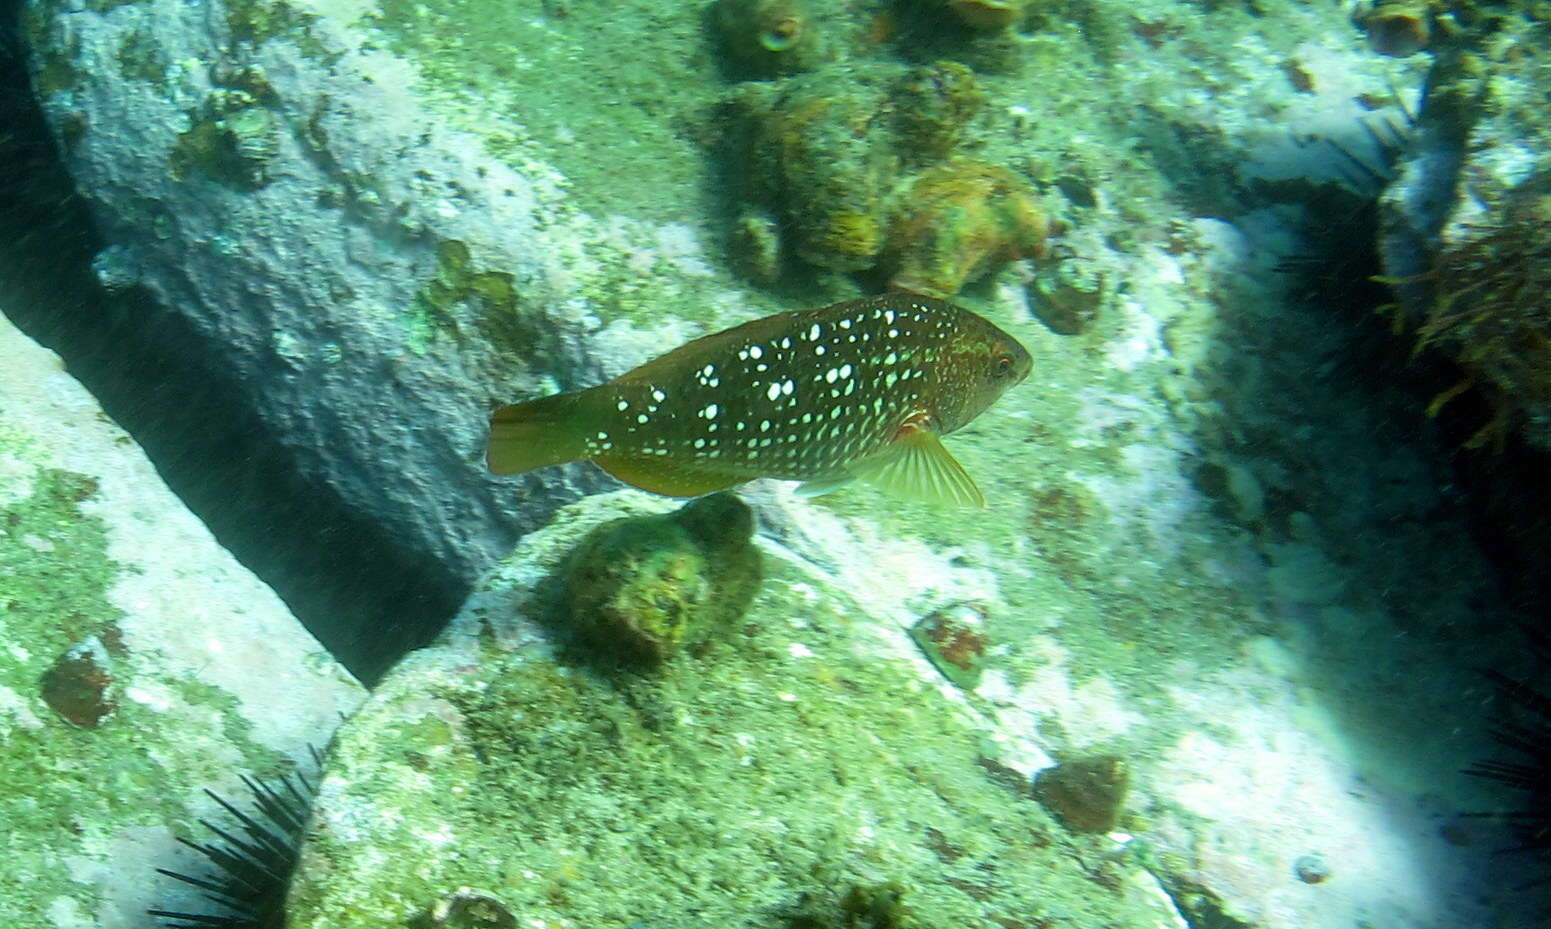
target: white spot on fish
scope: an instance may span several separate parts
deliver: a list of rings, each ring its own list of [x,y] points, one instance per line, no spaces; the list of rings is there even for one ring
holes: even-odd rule
[[[659,389],[653,389],[651,394],[654,400],[660,403],[665,400],[667,395]]]
[[[839,377],[839,370],[835,368],[832,368],[825,372],[824,378],[826,382],[833,384]]]
[[[807,335],[808,340],[813,341],[819,339],[823,331],[819,323],[813,323]]]
[[[747,351],[748,357],[757,360],[762,357],[763,351],[760,345],[751,345]]]
[[[624,411],[628,409],[629,405],[628,401],[624,400],[620,400],[617,404],[617,410]]]
[[[768,420],[762,420],[760,424],[760,431],[768,431],[771,427],[771,422]]]
[[[891,351],[883,358],[883,364],[888,365],[892,365],[896,363],[898,359],[896,353]]]
[[[649,420],[649,416],[646,414],[639,414],[636,419],[638,423],[643,424],[647,423]]]
[[[849,363],[847,363],[842,365],[839,371],[839,377],[844,378],[850,378],[854,369]]]
[[[705,419],[714,419],[717,415],[719,411],[719,406],[715,403],[711,403],[702,409],[701,413]]]
[[[767,399],[773,401],[781,395],[781,385],[778,383],[772,382],[767,390]]]
[[[792,395],[795,388],[794,380],[788,379],[779,384],[779,388],[782,394],[789,396]]]

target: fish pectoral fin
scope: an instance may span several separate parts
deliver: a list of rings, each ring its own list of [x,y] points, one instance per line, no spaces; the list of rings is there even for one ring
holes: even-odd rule
[[[802,498],[811,498],[831,493],[853,482],[856,478],[855,474],[845,473],[838,476],[807,480],[799,484],[794,490],[795,495]]]
[[[943,445],[935,433],[925,429],[909,429],[887,449],[850,466],[857,477],[892,494],[911,499],[953,506],[987,507],[985,497],[972,478]]]
[[[680,497],[694,497],[726,489],[745,482],[748,477],[707,470],[679,462],[673,462],[657,456],[649,457],[612,454],[604,454],[593,458],[594,463],[621,481],[637,488],[662,495]]]

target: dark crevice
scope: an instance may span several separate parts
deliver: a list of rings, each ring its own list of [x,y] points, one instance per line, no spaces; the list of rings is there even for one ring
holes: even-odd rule
[[[172,490],[210,529],[220,544],[275,590],[318,640],[357,677],[370,685],[406,651],[427,643],[466,598],[468,583],[440,563],[405,546],[330,489],[301,477],[283,441],[254,414],[230,371],[224,370],[185,320],[140,292],[106,292],[91,272],[91,259],[102,247],[82,198],[75,191],[32,93],[17,36],[19,0],[0,0],[0,308],[21,330],[62,357],[68,369],[142,448]]]

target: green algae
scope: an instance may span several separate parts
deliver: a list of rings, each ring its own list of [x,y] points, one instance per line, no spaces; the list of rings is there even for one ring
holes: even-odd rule
[[[710,55],[699,5],[629,0],[607,4],[555,3],[547,7],[482,0],[383,0],[361,23],[383,35],[392,50],[418,63],[429,96],[453,111],[453,118],[484,137],[512,124],[522,127],[527,155],[552,163],[573,182],[572,195],[583,208],[601,215],[621,213],[653,221],[683,220],[713,208],[705,187],[702,150],[685,129],[722,91]]]
[[[141,28],[128,32],[119,43],[117,54],[121,74],[128,79],[145,81],[164,91],[168,85],[167,71],[169,62],[156,37],[149,29]]]
[[[224,4],[227,17],[227,25],[234,40],[258,44],[283,36],[297,37],[303,35],[318,19],[317,15],[299,9],[295,6],[282,0],[225,0]]]
[[[467,336],[462,320],[466,317],[472,319],[473,331],[491,348],[510,359],[529,358],[539,336],[525,319],[514,276],[506,271],[478,267],[467,243],[457,240],[444,240],[436,245],[436,265],[433,275],[416,295],[406,318],[411,348],[423,352],[436,337],[447,337],[461,343]]]

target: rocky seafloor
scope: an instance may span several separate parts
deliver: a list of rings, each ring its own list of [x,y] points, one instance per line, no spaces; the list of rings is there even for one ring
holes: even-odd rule
[[[1457,283],[1503,248],[1480,229],[1529,228],[1508,255],[1535,257],[1545,15],[1532,5],[1351,8],[1325,3],[728,2],[220,2],[52,0],[18,6],[16,37],[48,139],[90,227],[79,310],[42,300],[31,266],[10,261],[3,310],[58,351],[135,438],[115,431],[44,351],[9,333],[0,417],[3,785],[8,857],[0,913],[11,926],[145,926],[145,908],[194,906],[151,869],[198,869],[171,839],[195,834],[200,786],[232,793],[238,773],[276,776],[364,698],[343,668],[375,686],[332,741],[287,906],[286,926],[1499,926],[1536,926],[1535,860],[1495,853],[1514,837],[1482,812],[1514,801],[1461,769],[1498,751],[1487,730],[1507,712],[1480,667],[1531,675],[1494,562],[1478,545],[1450,457],[1512,440],[1544,447],[1544,318],[1505,284],[1476,305]],[[746,580],[725,587],[717,560],[691,545],[647,597],[572,610],[627,617],[623,629],[561,611],[575,547],[601,522],[674,509],[583,464],[496,479],[481,464],[488,410],[498,403],[598,382],[692,337],[768,313],[843,300],[894,285],[952,296],[1020,339],[1035,373],[947,443],[985,490],[991,507],[968,515],[896,500],[864,485],[808,500],[771,481],[747,486]],[[113,486],[157,494],[185,533],[115,541]],[[687,640],[651,636],[651,615],[682,602],[725,604]],[[1343,303],[1371,275],[1389,281],[1388,308]],[[1428,417],[1428,401],[1472,420],[1456,439]],[[179,508],[132,446],[138,439],[194,512]],[[1459,377],[1421,373],[1408,357],[1420,343]],[[72,452],[61,396],[94,447]],[[1373,249],[1374,267],[1340,279],[1342,261]],[[1420,22],[1428,35],[1415,55],[1393,45]],[[627,657],[610,643],[645,633],[649,644]]]

